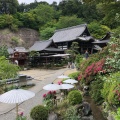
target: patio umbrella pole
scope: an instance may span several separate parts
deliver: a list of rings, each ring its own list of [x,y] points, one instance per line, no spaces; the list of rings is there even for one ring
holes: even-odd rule
[[[18,116],[18,103],[16,103],[16,119]]]

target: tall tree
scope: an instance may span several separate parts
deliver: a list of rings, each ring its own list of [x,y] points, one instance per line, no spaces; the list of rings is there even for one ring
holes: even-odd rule
[[[56,25],[57,29],[59,29],[73,26],[78,25],[84,23],[82,19],[78,18],[74,15],[72,16],[64,16],[60,17],[60,18],[57,24]]]
[[[62,11],[62,15],[68,16],[71,15],[76,15],[80,9],[82,4],[80,0],[64,0],[60,2],[59,5],[59,11],[60,9]]]
[[[17,12],[18,2],[17,0],[0,0],[0,13],[3,14],[13,14]]]
[[[39,6],[37,7],[33,10],[29,11],[33,14],[36,15],[36,20],[38,23],[40,27],[44,25],[48,22],[55,18],[56,14],[56,12],[53,7],[50,6],[45,4],[46,5],[42,4],[39,4],[41,5],[37,5]]]

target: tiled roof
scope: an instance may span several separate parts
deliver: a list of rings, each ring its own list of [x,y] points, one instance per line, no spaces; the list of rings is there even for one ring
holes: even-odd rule
[[[56,43],[61,42],[72,41],[76,39],[83,34],[87,27],[87,25],[85,24],[81,24],[83,25],[79,25],[75,26],[62,29],[55,31],[54,35],[49,39],[52,40]]]
[[[49,46],[52,42],[52,40],[47,40],[43,41],[36,41],[33,46],[28,49],[31,51],[41,51],[47,48],[48,46],[49,48]]]

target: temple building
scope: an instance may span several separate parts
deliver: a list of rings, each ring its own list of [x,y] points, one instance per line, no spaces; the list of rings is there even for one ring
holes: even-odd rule
[[[78,42],[79,44],[79,51],[81,54],[85,52],[86,50],[90,53],[93,53],[94,51],[94,46],[92,42],[94,42],[94,38],[91,36],[86,24],[81,24],[83,25],[79,25],[75,26],[62,29],[56,30],[54,34],[49,40],[53,40],[53,41],[58,47],[58,48],[62,49],[66,50],[64,49],[69,49],[71,46],[72,42]]]

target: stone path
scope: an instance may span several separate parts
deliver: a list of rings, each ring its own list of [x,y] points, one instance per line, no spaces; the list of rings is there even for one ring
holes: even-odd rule
[[[33,107],[39,104],[42,104],[43,99],[42,95],[47,92],[48,91],[46,91],[42,89],[45,85],[53,82],[54,81],[58,81],[57,76],[58,76],[64,73],[66,75],[68,75],[68,73],[71,73],[75,71],[76,70],[72,70],[65,68],[64,69],[56,70],[46,70],[42,71],[42,70],[25,71],[22,73],[21,71],[21,74],[25,74],[26,72],[26,75],[30,75],[32,77],[36,79],[32,81],[37,84],[36,85],[36,86],[28,90],[35,92],[36,93],[35,97],[34,97],[31,99],[24,102],[19,105],[19,111],[25,112],[24,113],[24,115],[27,116],[27,120],[30,120],[29,115],[30,112]],[[16,114],[16,112],[15,105],[6,104],[0,103],[0,120],[15,120]]]

